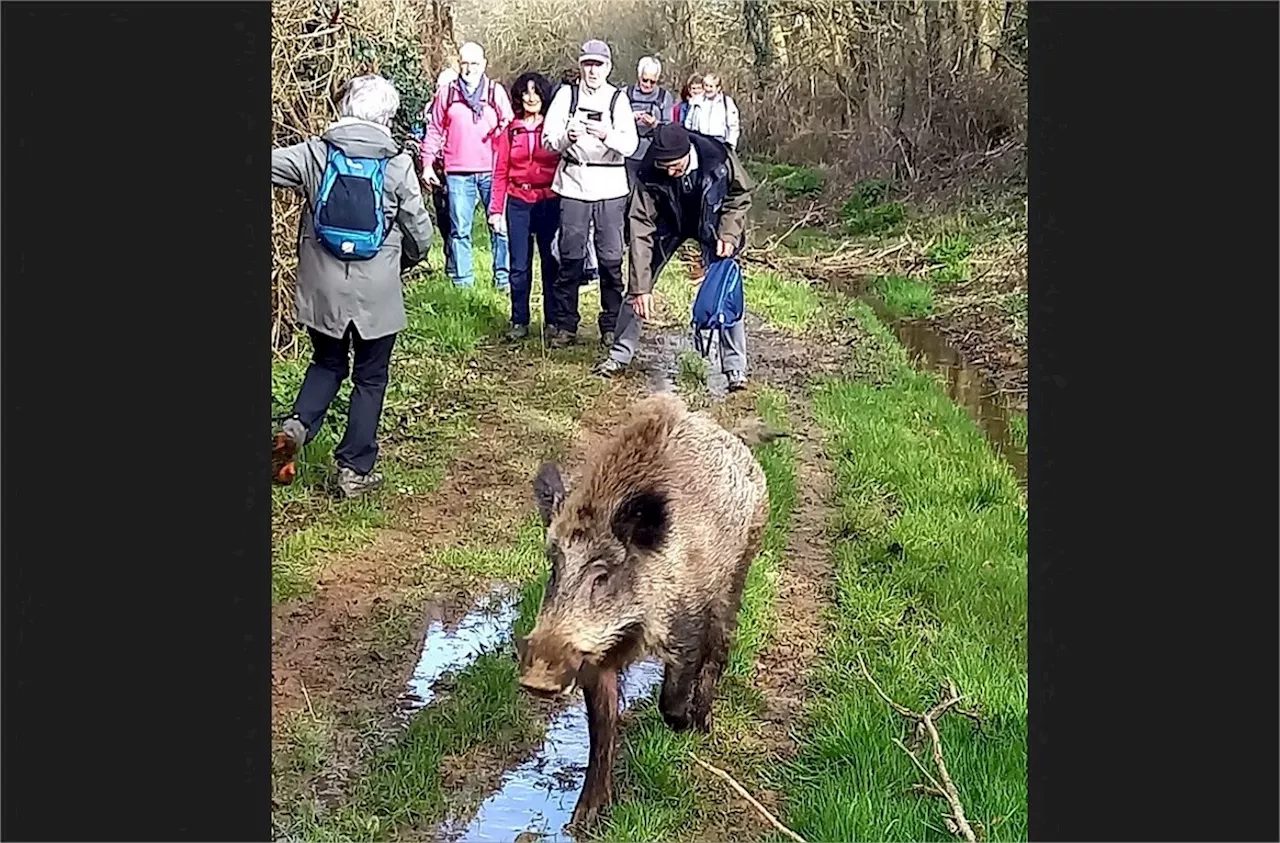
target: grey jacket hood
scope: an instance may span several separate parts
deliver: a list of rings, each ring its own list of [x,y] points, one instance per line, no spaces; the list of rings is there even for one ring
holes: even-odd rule
[[[352,157],[381,158],[395,156],[401,151],[393,139],[389,129],[374,123],[353,118],[343,118],[328,127],[320,137],[335,145],[345,154]]]

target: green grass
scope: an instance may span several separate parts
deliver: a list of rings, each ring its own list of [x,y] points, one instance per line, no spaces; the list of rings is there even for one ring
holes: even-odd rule
[[[1026,450],[1028,442],[1027,435],[1028,431],[1027,424],[1027,417],[1025,413],[1015,413],[1011,415],[1009,422],[1010,433],[1014,446]]]
[[[747,269],[744,280],[744,291],[748,309],[758,314],[783,331],[794,334],[804,333],[819,315],[820,304],[818,295],[810,285],[793,280],[776,272]]]
[[[374,755],[363,770],[350,798],[334,811],[318,813],[314,801],[291,804],[277,821],[291,838],[312,841],[372,841],[404,836],[411,829],[421,830],[442,820],[448,804],[440,763],[482,745],[504,752],[535,742],[541,729],[517,683],[516,664],[506,649],[483,655],[455,676],[446,695],[414,716],[405,732],[391,746]],[[533,627],[546,579],[540,541],[535,545],[528,530],[511,553],[522,558],[520,569],[530,573],[519,599],[520,613],[513,634],[526,635]],[[283,752],[277,753],[276,769],[299,773],[323,767],[325,731],[315,734],[320,727],[294,728]],[[479,557],[494,551],[472,549],[458,552]]]
[[[965,718],[948,716],[940,725],[946,760],[971,820],[981,823],[987,840],[1018,840],[1026,838],[1026,507],[1013,474],[968,419],[927,376],[912,371],[867,306],[858,305],[858,320],[887,359],[890,381],[879,386],[845,380],[826,381],[815,390],[815,406],[836,471],[837,507],[833,546],[837,588],[832,627],[801,733],[799,754],[778,777],[787,799],[786,823],[808,840],[950,840],[942,825],[943,803],[908,791],[921,776],[893,739],[904,736],[904,721],[881,701],[856,669],[859,653],[882,688],[897,702],[920,711],[936,701],[942,681],[950,677],[983,718],[980,733]]]
[[[898,275],[878,276],[872,283],[872,290],[881,299],[887,312],[894,318],[916,318],[925,316],[932,312],[934,304],[932,287],[929,283]]]
[[[353,501],[336,500],[331,488],[332,452],[345,427],[352,386],[349,379],[344,382],[316,438],[303,449],[298,462],[298,476],[289,487],[273,487],[273,602],[279,602],[309,594],[325,556],[353,552],[370,543],[377,528],[386,524],[388,503],[398,495],[426,494],[436,487],[457,441],[475,428],[472,406],[464,397],[472,388],[466,381],[467,365],[484,343],[491,340],[507,325],[510,299],[492,288],[491,255],[486,225],[478,214],[472,241],[477,286],[469,290],[456,289],[440,272],[411,274],[406,280],[405,301],[407,325],[395,343],[379,435],[382,452],[378,467],[387,478],[383,489],[366,498]],[[300,356],[272,363],[272,404],[275,417],[287,414],[305,376],[310,348],[306,343]],[[438,237],[432,251],[433,265],[440,266]]]
[[[776,186],[788,197],[810,196],[819,192],[823,183],[823,176],[819,171],[811,167],[782,164],[773,164],[763,173],[769,184]]]
[[[700,815],[709,805],[692,795],[698,790],[689,755],[693,750],[715,754],[731,751],[735,737],[749,732],[761,707],[759,697],[750,685],[757,655],[769,642],[774,630],[776,585],[796,498],[796,451],[790,439],[781,439],[754,449],[767,476],[770,492],[770,514],[761,550],[750,570],[745,584],[736,637],[719,690],[713,734],[708,737],[690,733],[678,734],[665,725],[653,700],[638,705],[636,719],[623,735],[618,780],[618,797],[606,823],[597,831],[598,839],[613,841],[648,841],[687,837],[680,829],[701,827]],[[784,394],[765,387],[758,396],[756,411],[773,427],[785,430],[789,426]]]
[[[846,233],[853,236],[884,236],[899,230],[907,219],[907,208],[902,203],[887,201],[892,191],[892,184],[881,180],[865,180],[856,186],[841,208],[839,216]]]
[[[969,279],[969,268],[968,261],[973,251],[973,245],[968,235],[962,232],[953,234],[944,235],[926,249],[926,257],[932,265],[929,274],[929,280],[937,284],[947,284],[963,281]]]

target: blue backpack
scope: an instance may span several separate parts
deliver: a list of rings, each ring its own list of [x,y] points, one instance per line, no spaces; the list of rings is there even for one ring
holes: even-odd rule
[[[314,216],[315,232],[319,241],[338,259],[346,261],[369,259],[377,253],[385,241],[390,229],[384,210],[383,187],[388,158],[365,158],[349,157],[333,144],[329,144],[327,164],[318,194]]]
[[[693,305],[692,320],[695,345],[704,358],[709,355],[711,347],[711,335],[732,328],[744,317],[745,305],[742,271],[737,261],[731,257],[713,261],[707,269]]]

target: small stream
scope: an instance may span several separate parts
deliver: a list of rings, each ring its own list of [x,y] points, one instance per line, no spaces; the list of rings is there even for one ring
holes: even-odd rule
[[[444,828],[444,836],[459,843],[509,843],[536,839],[553,843],[572,843],[573,839],[563,828],[569,822],[584,782],[589,750],[588,729],[585,704],[579,692],[575,692],[575,702],[552,719],[541,746],[534,756],[505,774],[500,789],[483,802],[474,818],[464,827]],[[623,674],[621,682],[622,709],[626,710],[638,700],[648,697],[661,682],[662,666],[657,660],[635,663]]]

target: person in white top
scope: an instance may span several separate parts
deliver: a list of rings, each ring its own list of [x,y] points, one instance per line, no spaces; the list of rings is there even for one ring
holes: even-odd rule
[[[611,50],[605,42],[593,38],[582,45],[579,57],[581,76],[577,85],[563,85],[552,99],[544,124],[543,144],[562,155],[551,189],[561,197],[561,219],[558,244],[561,266],[555,287],[557,324],[547,343],[555,348],[574,344],[580,319],[578,301],[587,251],[587,239],[594,224],[594,245],[599,268],[601,313],[598,319],[601,343],[611,347],[617,316],[623,298],[622,269],[624,219],[630,191],[624,162],[635,150],[639,141],[631,105],[624,91],[606,82],[611,66]]]
[[[740,128],[739,111],[732,98],[723,92],[720,77],[713,72],[703,76],[703,94],[691,100],[684,124],[687,129],[720,140],[736,151],[740,141]]]

